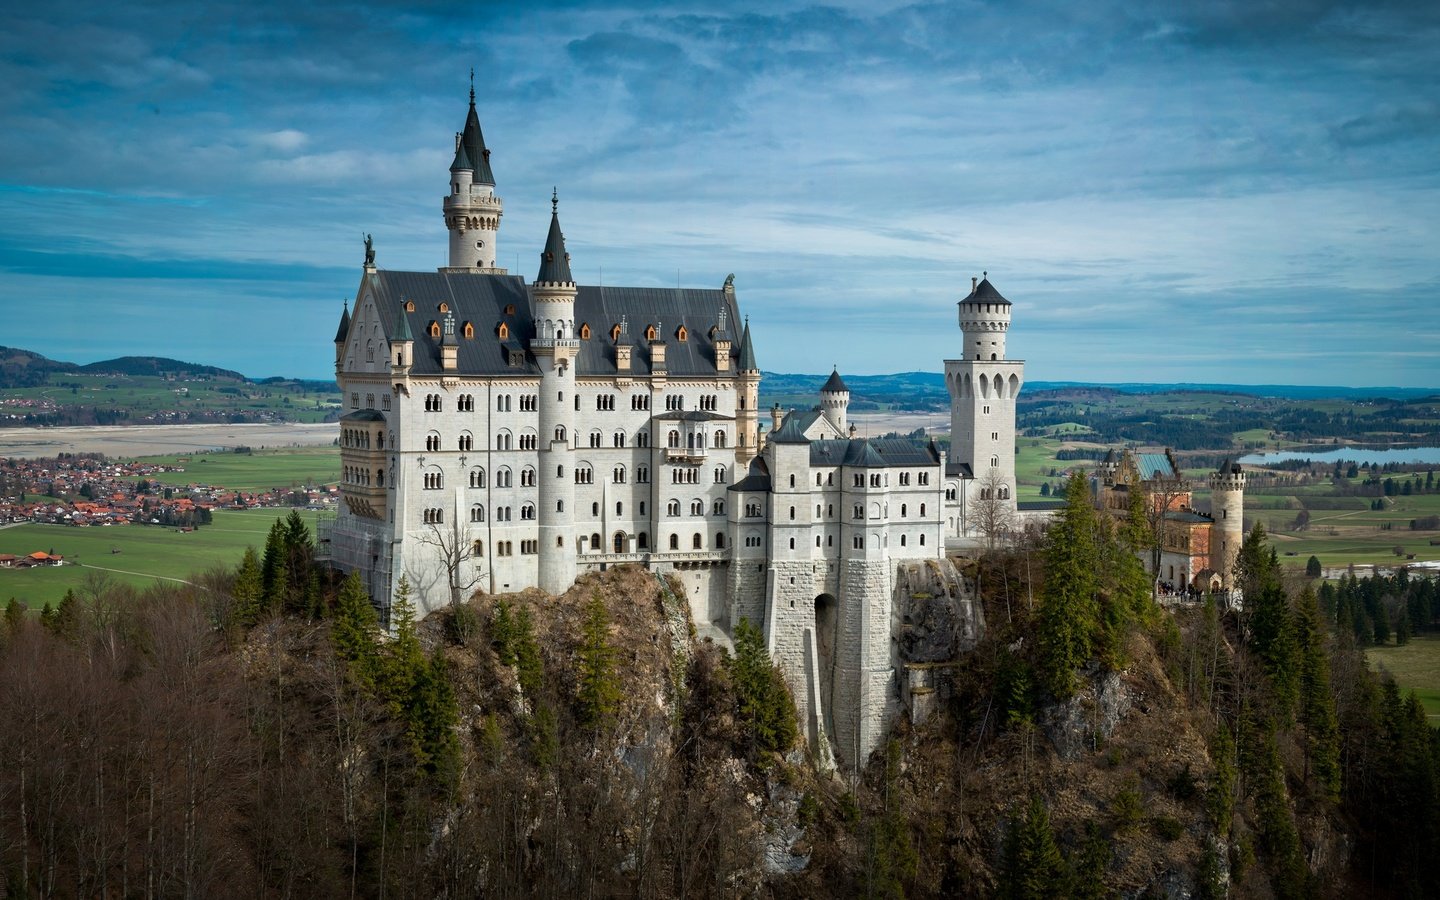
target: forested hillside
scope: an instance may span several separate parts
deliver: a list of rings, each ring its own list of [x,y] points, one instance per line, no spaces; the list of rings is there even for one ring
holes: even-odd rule
[[[1156,606],[1131,551],[1144,539],[1138,519],[1116,523],[1073,501],[1047,536],[964,563],[984,599],[989,635],[948,667],[938,711],[920,726],[903,721],[857,780],[817,770],[797,746],[793,704],[754,627],[737,627],[733,652],[696,639],[678,585],[635,566],[584,577],[561,598],[535,592],[473,599],[416,623],[404,588],[392,599],[388,637],[358,581],[333,579],[313,562],[313,539],[294,515],[237,567],[139,593],[98,576],[38,618],[9,607],[0,644],[0,732],[8,736],[0,784],[0,865],[6,896],[693,896],[1260,897],[1435,896],[1440,745],[1417,702],[1367,671],[1355,637],[1402,620],[1426,624],[1431,592],[1348,581],[1318,598],[1309,581],[1286,582],[1261,530],[1242,551],[1246,609]]]

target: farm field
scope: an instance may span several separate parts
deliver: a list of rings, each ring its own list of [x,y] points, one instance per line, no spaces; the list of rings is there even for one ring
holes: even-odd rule
[[[32,387],[11,387],[4,390],[6,399],[51,404],[68,409],[88,408],[112,412],[108,420],[135,422],[175,420],[190,415],[242,415],[254,420],[279,418],[287,421],[321,422],[340,408],[339,391],[331,384],[284,381],[269,383],[244,382],[228,377],[177,380],[157,375],[103,374],[51,371],[45,384]]]
[[[69,588],[79,589],[89,572],[101,569],[117,580],[143,588],[157,579],[184,580],[213,566],[232,566],[238,563],[247,545],[261,550],[272,522],[289,514],[288,508],[255,510],[219,510],[213,514],[214,523],[188,533],[157,526],[74,527],[31,524],[0,528],[0,552],[20,556],[39,550],[63,555],[69,565],[18,570],[0,569],[0,603],[13,596],[36,610],[48,602],[56,604]],[[317,512],[301,509],[301,514],[313,530]]]
[[[1342,566],[1350,564],[1393,564],[1406,562],[1411,553],[1415,561],[1440,560],[1440,545],[1431,545],[1431,540],[1440,540],[1440,530],[1416,531],[1409,528],[1411,520],[1440,514],[1440,493],[1389,497],[1383,510],[1370,510],[1368,497],[1323,497],[1329,486],[1308,486],[1247,493],[1246,523],[1264,522],[1284,563],[1302,567],[1310,555],[1316,555],[1324,566]],[[1311,518],[1305,530],[1294,530],[1295,516],[1308,505]],[[1346,504],[1352,509],[1326,509],[1317,507]],[[1396,546],[1402,549],[1400,557],[1394,553]]]
[[[1369,648],[1364,652],[1372,669],[1389,671],[1403,691],[1414,690],[1424,706],[1432,723],[1440,719],[1440,634],[1415,635],[1405,646],[1389,646]]]
[[[337,483],[340,476],[340,454],[332,448],[288,448],[286,449],[257,451],[247,454],[228,452],[181,454],[141,457],[146,462],[184,467],[185,472],[167,472],[149,476],[150,480],[178,486],[195,483],[223,487],[231,490],[251,492],[309,484],[320,485]]]

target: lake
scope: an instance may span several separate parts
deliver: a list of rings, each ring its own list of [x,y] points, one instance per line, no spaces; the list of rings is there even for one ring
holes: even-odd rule
[[[1358,464],[1415,463],[1440,463],[1440,447],[1424,447],[1380,450],[1340,447],[1324,451],[1280,451],[1246,455],[1239,458],[1240,463],[1250,465],[1264,465],[1295,460],[1310,460],[1316,463],[1333,463],[1337,461],[1352,461]]]

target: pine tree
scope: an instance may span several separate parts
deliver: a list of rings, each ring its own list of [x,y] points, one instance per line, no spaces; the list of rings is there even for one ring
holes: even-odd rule
[[[1215,772],[1214,778],[1206,794],[1206,807],[1216,828],[1216,832],[1222,841],[1227,840],[1231,829],[1235,800],[1235,785],[1237,778],[1236,761],[1236,745],[1228,726],[1222,721],[1217,727],[1211,741],[1211,751]]]
[[[1323,567],[1317,556],[1313,555],[1307,560],[1306,569],[1306,575],[1310,578],[1320,578],[1323,573]]]
[[[1306,732],[1306,759],[1308,772],[1331,800],[1338,800],[1340,785],[1339,738],[1334,698],[1331,692],[1327,635],[1313,589],[1308,585],[1301,593],[1296,610],[1296,621],[1300,645],[1300,721]]]
[[[1090,639],[1098,623],[1095,595],[1097,555],[1095,543],[1095,514],[1084,477],[1076,471],[1067,483],[1066,504],[1048,530],[1045,547],[1046,565],[1045,582],[1038,610],[1039,672],[1042,684],[1059,699],[1070,697],[1076,689],[1076,669],[1087,661],[1091,652]]]
[[[1009,900],[1048,900],[1068,894],[1069,881],[1064,861],[1056,844],[1045,804],[1038,795],[1031,798],[1023,818],[1013,823],[1005,849],[1005,861],[1001,883],[1001,896]]]
[[[453,784],[458,773],[460,750],[455,730],[459,720],[458,704],[449,677],[448,663],[441,648],[436,648],[428,662],[417,671],[410,705],[408,710],[412,731],[420,750],[419,756],[426,771],[446,786]]]
[[[234,622],[243,627],[251,627],[259,621],[265,598],[263,574],[259,558],[253,547],[247,547],[237,570],[232,590],[235,603],[233,618]]]
[[[18,634],[24,626],[26,619],[26,607],[13,597],[8,602],[5,609],[6,632],[11,635]]]
[[[281,521],[277,519],[270,528],[263,553],[262,570],[263,604],[257,619],[261,619],[278,613],[284,609],[290,592],[289,573],[285,543],[285,529]]]
[[[358,573],[353,571],[342,584],[336,599],[331,624],[331,639],[337,656],[349,663],[352,675],[360,685],[372,690],[376,688],[380,674],[380,655],[377,643],[379,629],[376,613]]]
[[[616,653],[609,636],[609,616],[603,600],[597,594],[587,603],[579,650],[579,702],[580,720],[586,727],[598,729],[609,723],[619,711],[621,695],[615,659]]]
[[[798,736],[797,714],[792,697],[781,673],[771,660],[759,629],[743,618],[735,629],[735,654],[729,664],[729,672],[736,699],[737,717],[751,737],[753,747],[761,753],[773,752],[784,753],[792,747]]]

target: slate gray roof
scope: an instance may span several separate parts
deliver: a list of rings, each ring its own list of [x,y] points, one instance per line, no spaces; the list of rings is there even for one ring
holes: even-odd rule
[[[1164,515],[1165,520],[1193,524],[1208,523],[1214,520],[1210,517],[1188,509],[1166,511]]]
[[[752,344],[748,317],[745,322],[741,343],[738,366],[740,371],[759,371]]]
[[[838,369],[832,369],[832,373],[821,389],[822,393],[850,392],[838,373]]]
[[[388,340],[415,340],[413,374],[440,374],[439,340],[429,337],[428,323],[444,321],[437,305],[448,304],[462,333],[465,322],[473,325],[474,338],[459,337],[456,375],[498,375],[539,374],[532,357],[525,352],[525,364],[518,369],[508,364],[510,349],[524,350],[534,335],[530,289],[520,276],[453,272],[411,272],[378,270],[365,277],[379,309],[381,323],[393,323]],[[655,288],[599,287],[581,285],[574,305],[577,335],[582,324],[589,324],[592,338],[581,341],[574,368],[578,376],[610,376],[617,373],[611,328],[625,316],[635,345],[630,373],[640,377],[651,374],[650,354],[643,338],[646,326],[659,324],[667,336],[666,371],[670,377],[712,377],[716,374],[714,341],[707,335],[724,303],[732,320],[738,316],[737,301],[720,290]],[[508,343],[497,336],[502,321],[510,328]],[[683,324],[688,338],[682,342],[673,337]],[[405,300],[414,300],[415,312],[402,312]]]
[[[385,421],[385,417],[381,412],[371,409],[352,411],[341,417],[340,422],[381,422]]]
[[[351,318],[348,309],[348,300],[342,312],[342,314],[334,342],[338,344],[346,341],[348,337],[348,332],[351,322]]]
[[[878,468],[939,465],[939,456],[933,445],[920,445],[903,438],[855,438],[851,439],[819,440],[810,442],[810,460],[812,466],[834,466],[839,465]]]
[[[541,254],[541,265],[536,278],[536,282],[574,284],[571,272],[569,255],[566,251],[562,232],[558,219],[558,213],[552,206],[552,215],[545,247]]]
[[[988,277],[981,280],[967,297],[959,302],[975,302],[1008,305],[1013,305],[1000,294],[989,281]]]
[[[485,145],[472,95],[469,108],[461,140],[461,145],[474,173],[473,181],[478,184],[495,185],[495,180],[489,162],[489,151]],[[457,160],[459,155],[457,150]]]
[[[947,461],[945,473],[947,477],[958,477],[964,479],[972,479],[975,477],[970,463],[966,462],[953,461]]]
[[[785,416],[780,427],[771,433],[769,439],[770,443],[780,443],[795,444],[810,443],[810,439],[804,434],[804,427],[800,423],[800,414],[794,410],[790,410]]]
[[[743,491],[768,492],[771,487],[771,478],[769,474],[767,465],[762,457],[758,456],[751,461],[746,477],[729,487],[728,491]]]

